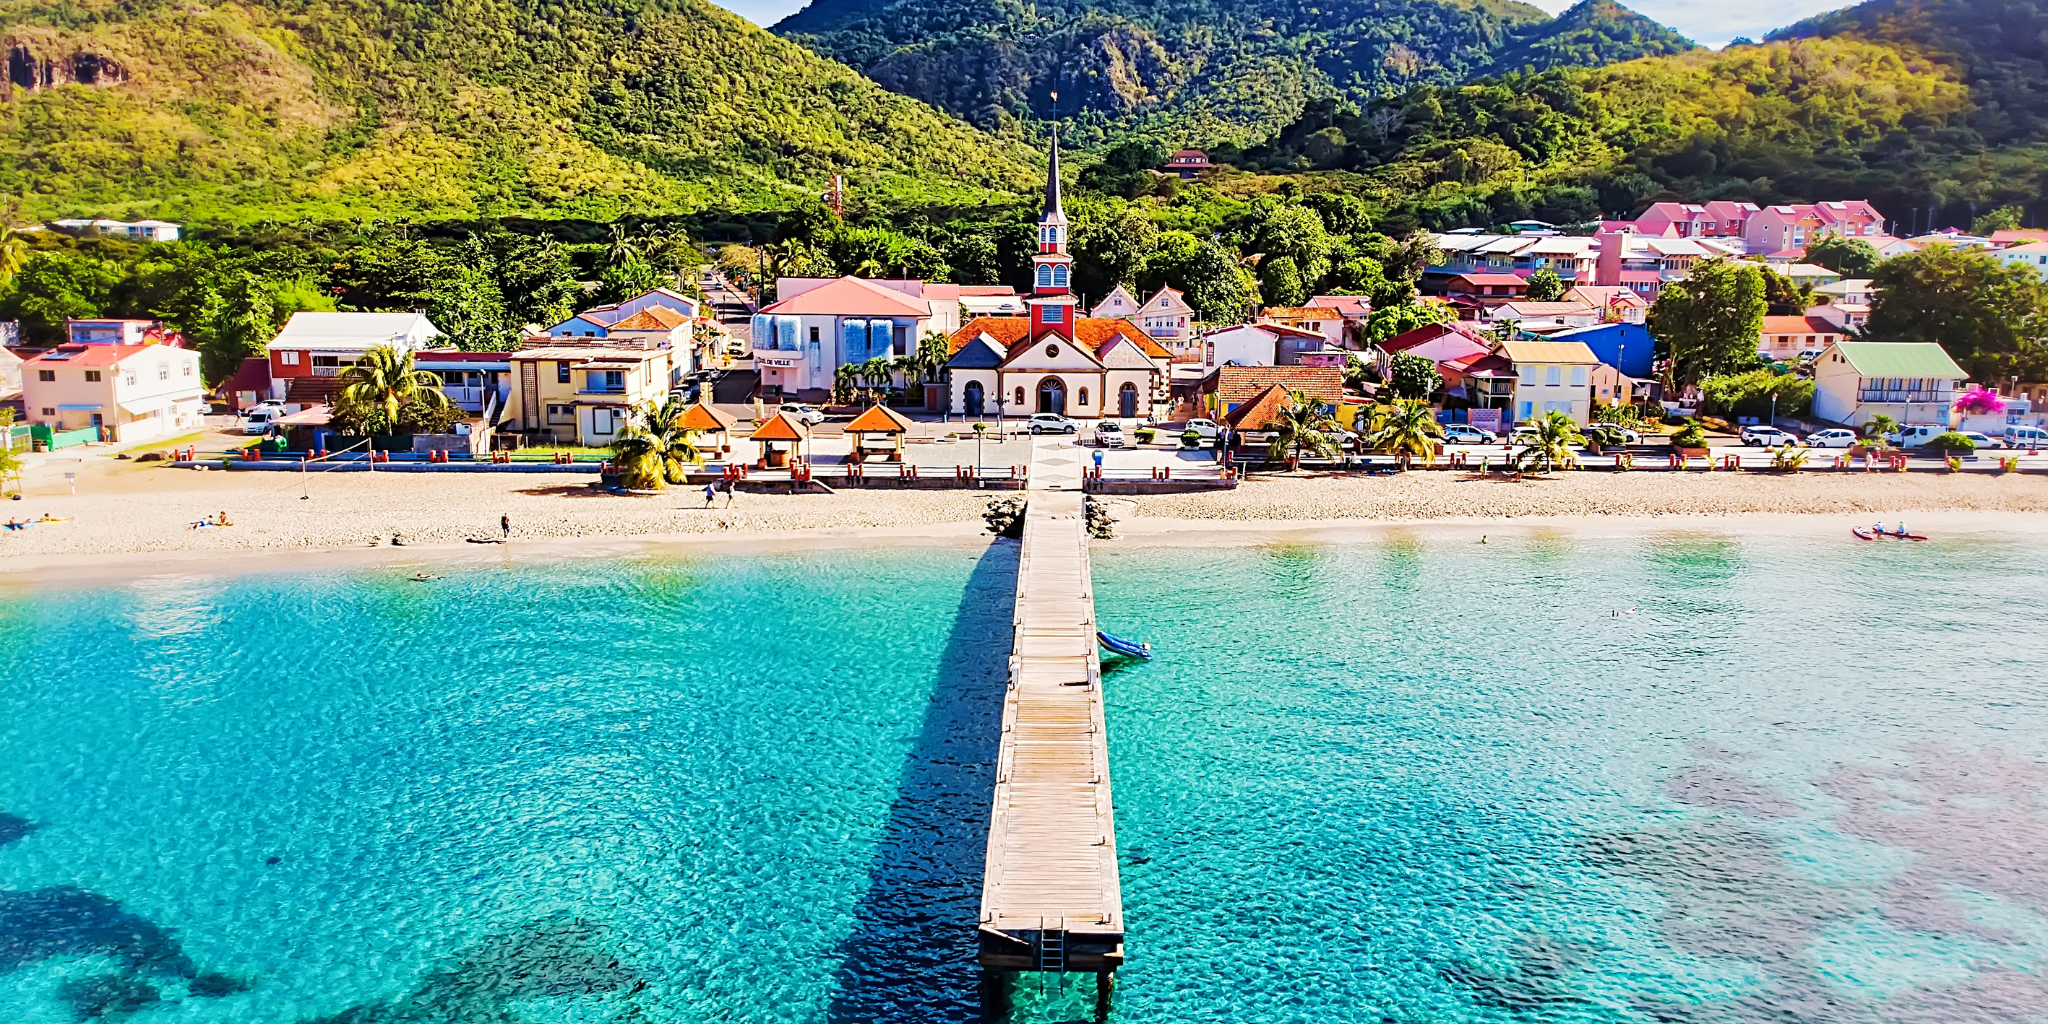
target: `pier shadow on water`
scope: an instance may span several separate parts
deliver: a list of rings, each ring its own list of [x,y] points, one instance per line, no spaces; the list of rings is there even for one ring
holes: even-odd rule
[[[837,951],[841,967],[826,1019],[834,1024],[908,1022],[930,1024],[982,1020],[975,938],[1008,659],[1019,545],[1000,540],[988,548],[973,569],[937,670],[937,679],[914,744],[906,760],[871,868],[869,884],[854,910],[855,926]]]

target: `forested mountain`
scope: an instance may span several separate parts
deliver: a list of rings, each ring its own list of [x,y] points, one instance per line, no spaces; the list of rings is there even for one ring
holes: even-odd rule
[[[1207,144],[1261,138],[1294,119],[1312,98],[1332,93],[1360,102],[1422,84],[1453,84],[1499,69],[1603,62],[1691,49],[1689,41],[1606,0],[1588,0],[1554,21],[1534,6],[1508,0],[1051,0],[1030,4],[956,0],[817,0],[774,27],[775,31],[866,72],[874,81],[992,129],[1009,122],[1061,118],[1074,128],[1067,136],[1082,145],[1139,134],[1173,144]]]
[[[2008,204],[2035,204],[2041,198],[2044,115],[2026,53],[2041,48],[2039,3],[2005,7],[2005,31],[2026,37],[1993,47],[1997,31],[1937,32],[1927,4],[1909,17],[1872,16],[1862,7],[1833,17],[1829,25],[1876,26],[1871,32],[1839,30],[1833,38],[1794,38],[1588,68],[1563,68],[1448,87],[1425,86],[1367,106],[1321,101],[1260,146],[1212,153],[1216,159],[1254,170],[1353,172],[1363,177],[1343,187],[1374,200],[1399,221],[1442,227],[1500,223],[1529,216],[1566,223],[1629,213],[1654,200],[1733,198],[1765,203],[1858,197],[1870,199],[1904,226],[1971,223],[1974,216]],[[1957,24],[1972,20],[1957,2],[1945,9]]]
[[[787,205],[817,194],[832,171],[846,171],[873,197],[965,201],[1031,181],[1024,153],[698,0],[515,2],[511,0],[15,0],[0,17],[13,88],[0,107],[0,191],[13,198],[12,220],[84,212],[190,219],[209,217],[538,215],[610,219],[621,214]]]
[[[1974,104],[1966,123],[1990,146],[2037,140],[2048,134],[2048,6],[2037,0],[1873,0],[1859,5],[1804,21],[1771,34],[1773,40],[1822,37],[1848,38],[1911,48],[1949,64],[1958,78],[1970,84]]]

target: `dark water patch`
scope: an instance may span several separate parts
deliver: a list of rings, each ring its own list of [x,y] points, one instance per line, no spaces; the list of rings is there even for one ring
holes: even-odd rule
[[[914,743],[902,771],[864,891],[854,911],[855,926],[838,949],[840,965],[826,1019],[832,1022],[929,1022],[979,1019],[983,1010],[978,978],[976,929],[1011,635],[1018,545],[997,543],[986,550],[971,573],[937,670],[937,680]]]
[[[1977,934],[1994,941],[2013,941],[2016,937],[1972,920],[1949,893],[1956,885],[2048,912],[2048,867],[2041,859],[2048,846],[2048,806],[2044,806],[2044,791],[2048,791],[2048,767],[1992,749],[1966,753],[1938,743],[1912,747],[1914,762],[1877,770],[1845,766],[1828,774],[1820,788],[1848,805],[1835,819],[1836,827],[1849,834],[1916,853],[1914,863],[1886,892],[1887,915],[1912,928]]]
[[[75,1018],[80,1021],[97,1020],[118,1021],[159,1002],[162,996],[156,987],[132,975],[116,973],[69,981],[58,987],[58,999],[69,1007]]]
[[[1692,805],[1770,819],[1784,819],[1798,816],[1800,809],[1798,805],[1778,795],[1739,772],[1719,765],[1699,765],[1676,772],[1667,785],[1667,791],[1673,799]]]
[[[1563,1006],[1593,1002],[1574,987],[1571,976],[1586,964],[1596,951],[1588,945],[1537,935],[1526,938],[1510,953],[1515,969],[1499,975],[1460,963],[1440,968],[1441,976],[1466,991],[1478,1004],[1512,1012],[1546,1016]]]
[[[362,1004],[306,1024],[391,1024],[424,1022],[478,1024],[511,1020],[509,1004],[528,999],[641,991],[647,982],[603,948],[601,925],[580,918],[556,917],[536,922],[514,932],[493,936],[463,951],[452,968],[430,974],[411,995],[394,1003]]]
[[[122,909],[117,902],[95,893],[67,885],[21,892],[0,892],[0,971],[12,970],[51,958],[102,954],[118,959],[132,972],[192,978],[198,971],[166,928]]]
[[[5,846],[22,839],[41,827],[28,819],[0,811],[0,846]]]

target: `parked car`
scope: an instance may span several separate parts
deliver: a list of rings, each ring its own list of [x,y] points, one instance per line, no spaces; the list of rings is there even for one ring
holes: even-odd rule
[[[1982,433],[1973,431],[1960,431],[1961,435],[1972,441],[1976,450],[2005,448],[2005,444],[2002,439],[1992,437]]]
[[[1202,440],[1213,440],[1220,434],[1220,426],[1213,420],[1197,418],[1188,420],[1182,432],[1194,431]]]
[[[800,422],[810,425],[822,424],[826,418],[822,411],[810,405],[793,403],[782,405],[779,411]]]
[[[1467,424],[1450,424],[1445,426],[1445,442],[1449,444],[1484,444],[1488,445],[1500,443],[1498,435],[1491,431]]]
[[[1029,430],[1031,434],[1055,433],[1078,434],[1078,423],[1060,414],[1048,413],[1041,413],[1032,415],[1029,422]]]
[[[1526,425],[1516,427],[1510,436],[1508,443],[1517,446],[1530,446],[1536,444],[1540,436],[1534,427]],[[1579,448],[1583,446],[1575,443],[1568,446],[1574,448]]]
[[[2038,427],[2019,425],[2008,425],[2004,432],[2004,443],[2007,448],[2027,448],[2032,449],[2048,446],[2048,431]]]
[[[265,402],[245,411],[242,416],[241,431],[246,435],[262,435],[268,431],[271,424],[287,415],[282,406],[276,403]]]
[[[1129,442],[1119,422],[1114,420],[1106,420],[1097,424],[1094,430],[1094,440],[1098,446],[1108,448],[1129,447]]]
[[[1797,435],[1769,425],[1752,425],[1741,428],[1740,439],[1745,446],[1779,447],[1788,444],[1796,445],[1800,442]]]
[[[1809,434],[1806,440],[1807,445],[1818,448],[1848,448],[1856,444],[1860,439],[1856,432],[1845,428],[1829,428]]]

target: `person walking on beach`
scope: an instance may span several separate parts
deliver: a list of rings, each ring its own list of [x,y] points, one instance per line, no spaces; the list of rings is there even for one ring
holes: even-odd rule
[[[736,490],[734,482],[730,480],[723,481],[723,487],[726,497],[726,508],[732,507],[734,496]]]
[[[712,507],[717,493],[717,486],[716,482],[707,482],[704,488],[705,506],[708,509]]]
[[[509,514],[501,514],[501,540],[509,540],[510,527]]]

